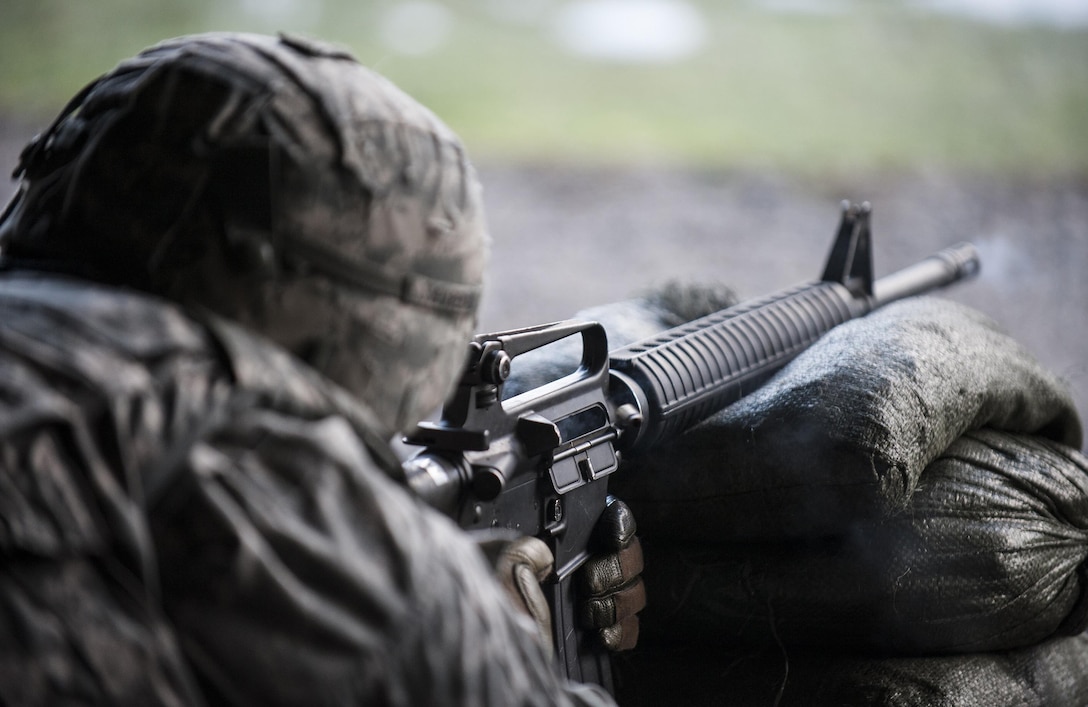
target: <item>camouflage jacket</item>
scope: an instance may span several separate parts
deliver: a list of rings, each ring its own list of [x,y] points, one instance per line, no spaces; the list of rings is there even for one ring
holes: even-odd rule
[[[601,704],[608,700],[589,689],[560,684],[534,640],[531,627],[507,605],[479,551],[452,524],[418,502],[395,481],[399,468],[366,409],[279,349],[225,322],[195,317],[152,297],[47,275],[5,274],[0,283],[0,702],[14,704],[106,703],[115,704]]]

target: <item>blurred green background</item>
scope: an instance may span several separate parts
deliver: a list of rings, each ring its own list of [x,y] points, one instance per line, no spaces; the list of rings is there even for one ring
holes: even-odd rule
[[[475,158],[546,162],[647,163],[768,168],[822,175],[859,169],[1082,174],[1088,172],[1088,23],[1087,2],[959,0],[960,12],[929,12],[921,0],[703,0],[600,0],[591,3],[550,0],[450,0],[446,2],[322,0],[0,0],[0,120],[45,121],[85,82],[146,45],[169,36],[202,30],[293,31],[338,42],[435,110],[463,137]]]

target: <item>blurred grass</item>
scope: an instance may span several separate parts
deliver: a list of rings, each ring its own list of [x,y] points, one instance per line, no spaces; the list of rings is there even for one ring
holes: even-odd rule
[[[498,20],[483,0],[445,2],[457,19],[449,42],[438,52],[422,56],[396,55],[381,43],[377,30],[381,12],[394,2],[266,0],[264,13],[245,13],[243,0],[101,0],[92,4],[58,0],[4,0],[0,10],[0,114],[48,118],[80,86],[121,59],[164,37],[204,30],[295,31],[340,42],[434,110],[459,132],[476,158],[612,162],[665,161],[704,166],[742,165],[820,174],[854,170],[949,169],[983,172],[1088,173],[1088,30],[1000,27],[910,13],[898,3],[857,0],[855,13],[821,15],[773,14],[743,0],[696,2],[710,22],[704,51],[676,65],[636,66],[584,62],[562,52],[542,27]],[[298,16],[299,6],[320,10],[320,18]]]

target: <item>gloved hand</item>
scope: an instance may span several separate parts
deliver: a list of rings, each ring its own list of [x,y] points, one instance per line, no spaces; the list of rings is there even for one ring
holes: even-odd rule
[[[641,544],[636,534],[636,526],[633,514],[627,505],[611,496],[607,505],[594,530],[594,542],[599,553],[586,562],[581,571],[582,589],[586,598],[581,613],[583,626],[596,630],[602,644],[610,651],[629,650],[636,645],[639,633],[638,613],[646,606],[646,596],[641,574],[643,570],[643,556]]]
[[[628,650],[636,645],[639,629],[638,612],[645,608],[646,600],[642,579],[643,557],[633,515],[625,504],[611,497],[594,530],[592,556],[580,570],[580,585],[583,601],[578,611],[584,628],[596,632],[603,646],[612,651]],[[514,606],[533,620],[542,643],[552,652],[552,619],[547,602],[540,585],[553,571],[554,558],[546,544],[538,538],[523,536],[512,539],[494,535],[481,545],[492,560],[498,578]]]
[[[553,656],[552,619],[547,602],[540,585],[554,569],[554,558],[551,551],[542,540],[529,536],[521,536],[511,541],[502,544],[494,563],[496,575],[514,606],[534,621],[541,643],[549,656]]]

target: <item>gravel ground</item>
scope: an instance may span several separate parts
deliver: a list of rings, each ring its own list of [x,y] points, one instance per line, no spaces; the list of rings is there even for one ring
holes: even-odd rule
[[[708,172],[646,166],[627,169],[483,164],[479,167],[485,187],[494,246],[492,278],[481,316],[481,329],[495,330],[566,318],[583,307],[637,295],[648,288],[672,280],[729,283],[742,297],[763,294],[818,276],[833,237],[841,198],[873,202],[874,252],[878,277],[907,265],[943,247],[965,239],[976,243],[984,264],[979,279],[950,289],[944,295],[987,312],[1072,386],[1081,414],[1088,419],[1088,276],[1088,177],[1018,178],[921,173],[881,177],[816,181],[763,172]],[[0,165],[13,167],[21,145],[34,131],[25,123],[0,119]],[[3,198],[14,188],[9,181],[0,191]]]

